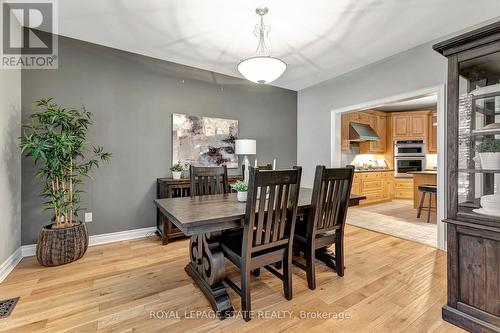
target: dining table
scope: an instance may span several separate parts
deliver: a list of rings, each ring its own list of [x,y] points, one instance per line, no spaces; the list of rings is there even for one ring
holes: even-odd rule
[[[219,317],[224,318],[230,315],[234,310],[225,286],[223,282],[225,278],[225,262],[220,243],[221,237],[224,231],[243,228],[246,206],[246,202],[238,202],[236,193],[174,198],[155,199],[154,203],[161,212],[187,236],[191,237],[189,247],[190,262],[186,265],[185,270],[204,294]],[[298,217],[305,216],[311,206],[312,188],[300,188],[298,204]],[[349,206],[359,205],[360,201],[366,199],[365,195],[350,194]],[[324,254],[321,258],[329,257]]]

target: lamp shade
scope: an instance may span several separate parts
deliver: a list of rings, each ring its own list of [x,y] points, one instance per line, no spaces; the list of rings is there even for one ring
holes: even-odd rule
[[[267,56],[257,56],[245,60],[241,62],[238,66],[238,71],[248,80],[260,84],[264,84],[272,82],[278,78],[283,74],[287,67],[286,63],[280,59]]]
[[[238,155],[252,155],[256,154],[256,140],[248,139],[239,139],[235,140],[235,153]]]

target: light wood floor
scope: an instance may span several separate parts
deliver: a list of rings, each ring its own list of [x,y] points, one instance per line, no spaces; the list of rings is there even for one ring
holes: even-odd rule
[[[162,247],[156,237],[91,247],[85,257],[74,263],[62,267],[46,268],[39,267],[34,258],[25,258],[0,286],[0,299],[22,296],[11,317],[0,321],[1,332],[156,332],[199,332],[214,331],[241,332],[246,331],[265,332],[329,332],[453,332],[461,330],[441,320],[441,306],[446,302],[446,253],[427,246],[348,225],[346,233],[346,270],[344,278],[340,278],[323,266],[317,265],[317,288],[314,292],[307,289],[304,273],[295,267],[293,276],[294,298],[288,301],[282,296],[282,282],[266,271],[252,281],[252,305],[254,311],[293,311],[292,318],[280,319],[267,319],[255,318],[248,323],[239,318],[230,318],[222,321],[210,318],[192,319],[150,319],[150,311],[177,311],[181,317],[189,310],[206,311],[210,309],[207,301],[183,270],[187,260],[187,240],[181,240]],[[300,319],[301,311],[321,311],[333,317],[329,319]],[[232,302],[239,310],[239,297],[231,291]],[[332,315],[338,312],[348,317],[341,320]]]

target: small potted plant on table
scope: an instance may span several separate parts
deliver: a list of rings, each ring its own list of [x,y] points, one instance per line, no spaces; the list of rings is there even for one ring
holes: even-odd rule
[[[477,152],[478,152],[481,164],[481,169],[496,170],[500,170],[500,139],[487,138],[475,147]]]
[[[31,116],[32,123],[23,125],[25,131],[20,139],[20,147],[25,156],[33,158],[38,168],[36,176],[43,181],[43,187],[40,195],[46,200],[42,208],[54,211],[53,223],[43,227],[39,233],[36,254],[38,262],[44,266],[56,266],[66,264],[81,258],[87,250],[89,239],[88,233],[85,223],[78,219],[80,196],[81,191],[77,188],[84,183],[82,177],[90,177],[91,169],[99,166],[99,160],[109,160],[112,154],[105,152],[101,146],[92,146],[92,150],[89,149],[89,143],[86,138],[89,127],[92,123],[92,114],[84,109],[64,108],[52,102],[52,98],[43,98],[34,103],[41,110]]]
[[[243,181],[236,181],[235,183],[231,184],[231,186],[232,190],[237,191],[237,200],[240,202],[246,202],[247,198],[248,185]]]
[[[179,161],[171,167],[170,166],[171,173],[172,171],[172,176],[174,180],[177,180],[181,179],[182,173],[184,169],[180,161]]]

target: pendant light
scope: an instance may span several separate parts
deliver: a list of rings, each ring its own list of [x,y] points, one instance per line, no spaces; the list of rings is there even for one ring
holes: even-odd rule
[[[286,63],[282,59],[271,57],[265,43],[265,39],[268,35],[270,31],[270,26],[264,24],[264,16],[268,13],[269,9],[266,7],[264,8],[257,8],[256,12],[260,17],[260,24],[255,25],[254,35],[259,38],[259,42],[255,56],[244,60],[239,63],[237,68],[241,75],[250,81],[261,84],[267,84],[277,79],[283,74],[287,67]]]

